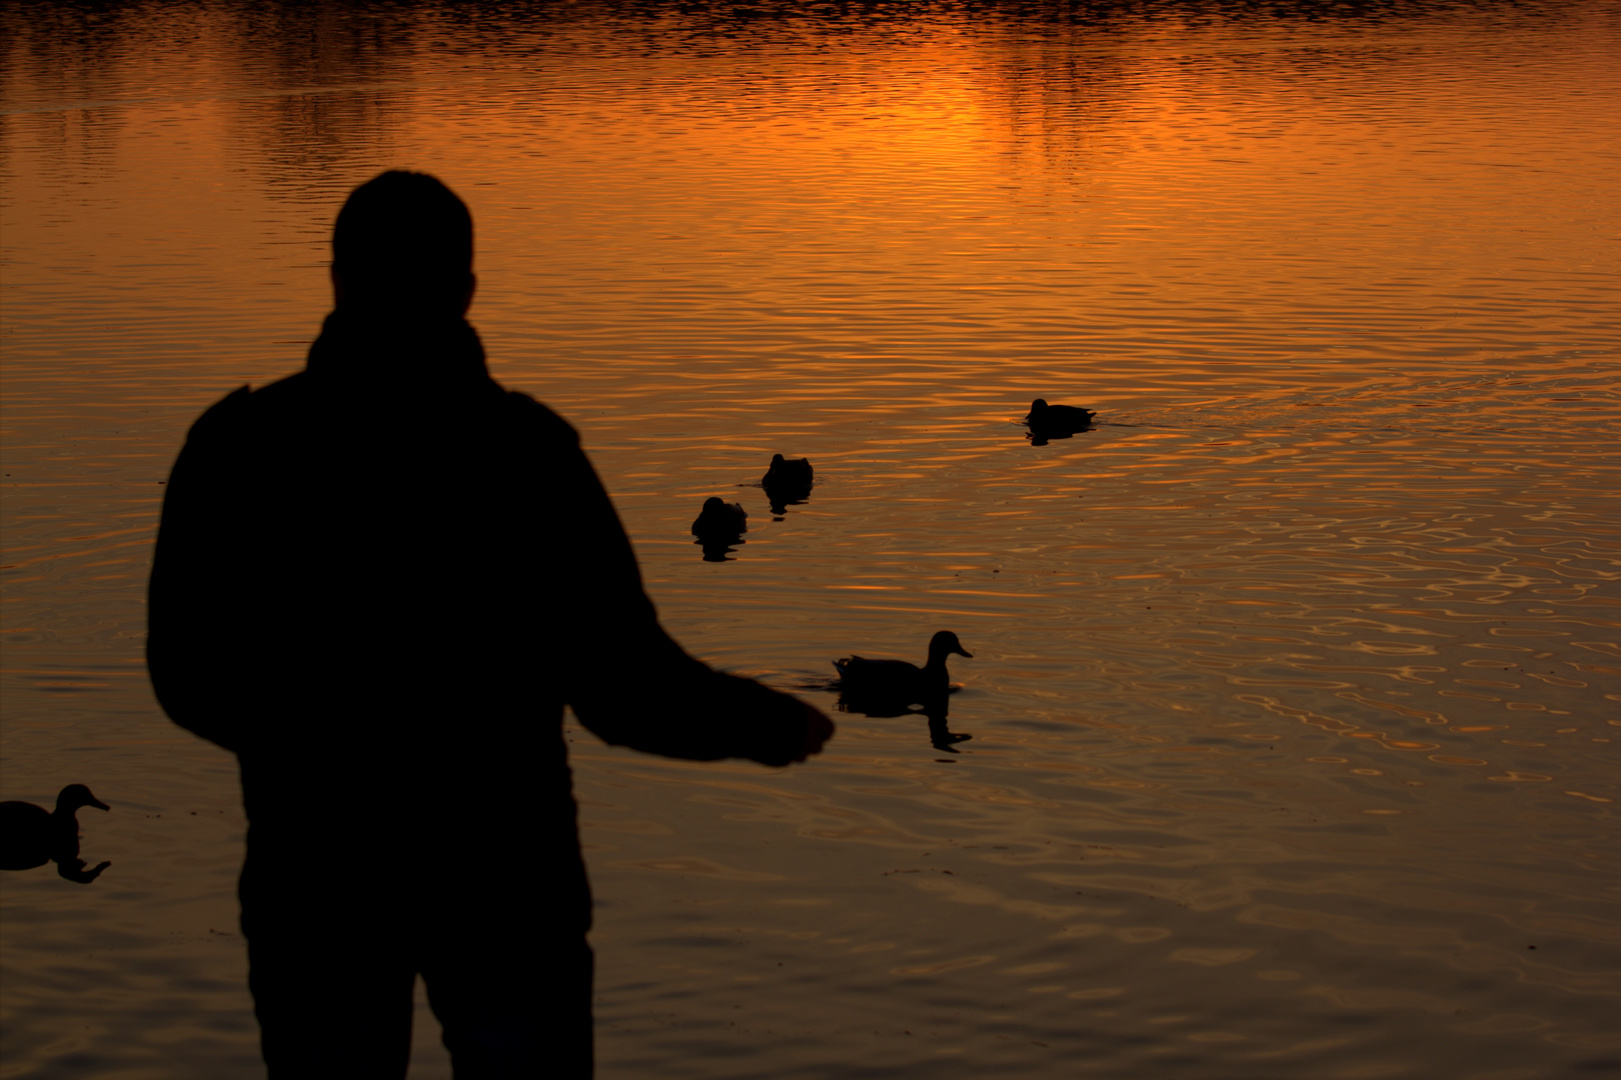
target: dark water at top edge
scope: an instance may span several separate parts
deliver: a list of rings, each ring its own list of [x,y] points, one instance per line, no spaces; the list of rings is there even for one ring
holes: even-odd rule
[[[1392,43],[1443,30],[1456,37],[1557,29],[1562,23],[1599,21],[1594,31],[1614,33],[1615,5],[1588,0],[1358,3],[1210,2],[1068,3],[997,2],[753,3],[612,2],[451,4],[410,0],[347,3],[240,3],[212,0],[180,8],[157,2],[40,2],[7,0],[0,12],[10,45],[0,81],[10,93],[24,75],[43,92],[90,88],[108,60],[148,36],[182,32],[187,19],[229,17],[239,30],[241,50],[264,75],[285,83],[345,83],[394,74],[394,61],[425,48],[443,62],[490,52],[661,56],[729,56],[744,48],[811,50],[835,47],[852,32],[868,42],[924,41],[940,32],[1005,39],[1011,32],[1036,45],[1044,41],[1088,45],[1098,58],[1131,46],[1171,48],[1219,31],[1254,34],[1256,45],[1300,33],[1299,44],[1321,53],[1324,30],[1345,29],[1365,48],[1372,32]],[[1065,67],[1087,59],[1086,51],[1064,57]],[[183,68],[190,57],[172,57]],[[585,37],[570,31],[590,27]]]

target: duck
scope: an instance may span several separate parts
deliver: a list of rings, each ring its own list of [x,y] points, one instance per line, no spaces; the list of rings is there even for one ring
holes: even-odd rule
[[[951,690],[945,657],[954,653],[970,659],[973,655],[964,649],[955,633],[943,630],[933,635],[929,644],[927,661],[922,668],[905,661],[889,659],[870,659],[855,655],[832,662],[839,676],[841,693],[846,700],[889,702],[902,705],[941,702]]]
[[[0,802],[0,868],[11,870],[30,869],[56,860],[63,876],[79,881],[69,870],[82,871],[83,862],[77,858],[79,827],[75,815],[80,808],[88,806],[107,811],[110,807],[96,798],[84,784],[70,784],[63,788],[57,797],[55,812],[49,812],[34,804],[18,801]],[[91,879],[109,864],[104,864],[88,874]]]
[[[787,459],[781,454],[774,454],[767,472],[762,478],[761,483],[774,507],[779,507],[787,503],[801,501],[807,497],[813,485],[813,468],[807,458]]]
[[[1066,405],[1050,405],[1043,399],[1035,399],[1025,419],[1026,424],[1034,431],[1050,433],[1071,433],[1089,428],[1096,411]]]
[[[711,539],[734,538],[747,531],[747,513],[740,503],[728,503],[717,497],[709,497],[704,503],[699,516],[692,522],[691,533],[703,540]]]

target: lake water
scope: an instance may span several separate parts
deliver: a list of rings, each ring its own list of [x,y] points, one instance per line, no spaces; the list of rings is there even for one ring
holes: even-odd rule
[[[920,659],[932,631],[954,629],[975,657],[954,659],[950,729],[971,739],[935,748],[923,718],[843,714],[827,753],[804,768],[677,763],[610,749],[570,727],[597,913],[599,1073],[605,1077],[1555,1078],[1621,1072],[1621,418],[1617,318],[1621,10],[1609,3],[1345,6],[943,4],[794,7],[7,3],[3,11],[4,797],[47,803],[63,783],[84,781],[113,809],[81,811],[85,858],[113,865],[90,886],[41,870],[4,874],[1,1076],[242,1078],[260,1074],[233,891],[244,826],[232,758],[167,723],[143,674],[144,593],[163,480],[192,418],[228,390],[295,372],[329,305],[326,238],[346,191],[388,166],[435,172],[467,199],[478,225],[476,324],[496,375],[574,421],[619,508],[667,627],[696,655],[834,707],[829,660],[852,652]],[[742,500],[751,529],[727,562],[706,562],[686,530],[704,497]],[[775,520],[756,483],[772,452],[811,457],[819,485]],[[1094,430],[1036,447],[1017,422],[1037,395],[1099,410]],[[449,1076],[431,1015],[420,1009],[412,1077]],[[368,820],[353,820],[351,846],[364,867]]]

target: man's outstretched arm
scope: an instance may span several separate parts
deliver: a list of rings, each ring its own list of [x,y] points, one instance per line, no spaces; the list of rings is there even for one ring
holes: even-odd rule
[[[567,700],[582,723],[605,741],[661,755],[698,760],[743,757],[771,765],[786,765],[818,752],[834,730],[833,722],[811,705],[749,679],[717,672],[690,656],[659,626],[655,609],[644,593],[634,553],[608,496],[570,431],[559,463],[553,464],[556,486],[550,496],[569,511],[571,548],[584,554],[584,564],[574,568],[567,627],[559,636]]]

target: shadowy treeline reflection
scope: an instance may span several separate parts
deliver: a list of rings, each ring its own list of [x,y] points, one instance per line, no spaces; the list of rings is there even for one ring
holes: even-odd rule
[[[1569,8],[1568,4],[1524,2],[1520,0],[863,0],[735,0],[729,3],[688,0],[575,0],[565,5],[546,0],[510,0],[501,4],[471,5],[442,0],[218,0],[186,6],[189,18],[223,15],[249,23],[262,33],[270,22],[314,46],[337,54],[350,45],[342,36],[329,42],[310,42],[304,30],[348,33],[347,26],[368,23],[374,46],[386,49],[389,37],[409,44],[413,17],[437,16],[446,29],[476,31],[482,27],[610,21],[624,28],[643,26],[650,34],[677,30],[721,33],[734,28],[768,29],[775,24],[802,23],[855,26],[914,26],[931,19],[978,22],[1074,23],[1137,22],[1162,19],[1186,21],[1329,21],[1406,19],[1478,11],[1513,11],[1541,15]],[[5,7],[33,22],[56,11],[63,27],[71,21],[90,33],[160,16],[164,6],[139,0],[16,0]]]
[[[738,43],[806,45],[806,35],[834,37],[867,30],[891,39],[925,35],[942,26],[994,38],[1005,28],[1110,31],[1286,23],[1418,23],[1479,13],[1514,22],[1580,17],[1579,5],[1499,0],[910,0],[699,3],[689,0],[582,0],[564,5],[541,0],[475,6],[441,0],[230,0],[171,7],[135,0],[16,0],[0,7],[0,37],[5,41],[0,86],[9,92],[17,84],[49,84],[61,97],[93,99],[119,78],[118,65],[160,64],[171,73],[200,58],[228,60],[226,71],[207,70],[208,79],[230,81],[230,59],[259,91],[386,81],[424,63],[461,62],[481,53],[520,61],[539,54],[597,64],[607,57],[689,49],[708,41],[727,50]],[[186,56],[151,52],[158,39],[189,46]]]
[[[919,43],[948,28],[956,47],[994,49],[981,68],[984,91],[1015,131],[1027,125],[1067,138],[1091,138],[1113,99],[1140,94],[1139,81],[1120,55],[1078,55],[1071,46],[1189,32],[1228,25],[1246,30],[1279,24],[1423,24],[1475,15],[1514,25],[1580,17],[1579,5],[1473,0],[1307,2],[1303,0],[890,0],[861,3],[815,2],[700,3],[677,0],[589,0],[563,5],[538,0],[473,6],[438,0],[228,0],[200,5],[22,0],[0,6],[0,92],[9,106],[105,101],[178,92],[231,93],[242,137],[259,150],[252,161],[270,187],[290,198],[329,200],[391,152],[392,133],[418,114],[406,107],[419,75],[477,65],[531,72],[637,65],[657,55],[755,55],[758,49],[817,50],[857,40]],[[85,108],[16,114],[0,125],[0,147],[25,129],[56,156],[64,179],[89,170],[112,153],[124,116],[122,110]],[[1317,49],[1311,64],[1333,64],[1334,52]],[[1155,62],[1194,63],[1199,57],[1169,55]],[[1365,66],[1361,50],[1343,62]]]
[[[410,18],[381,18],[364,4],[249,4],[233,15],[234,49],[241,63],[271,86],[298,91],[239,103],[249,133],[260,146],[270,184],[325,202],[337,193],[330,185],[348,187],[351,169],[390,155],[390,133],[399,121],[399,91],[385,88],[388,82],[403,82],[410,73],[424,25]],[[332,93],[329,87],[374,84],[371,88]]]

